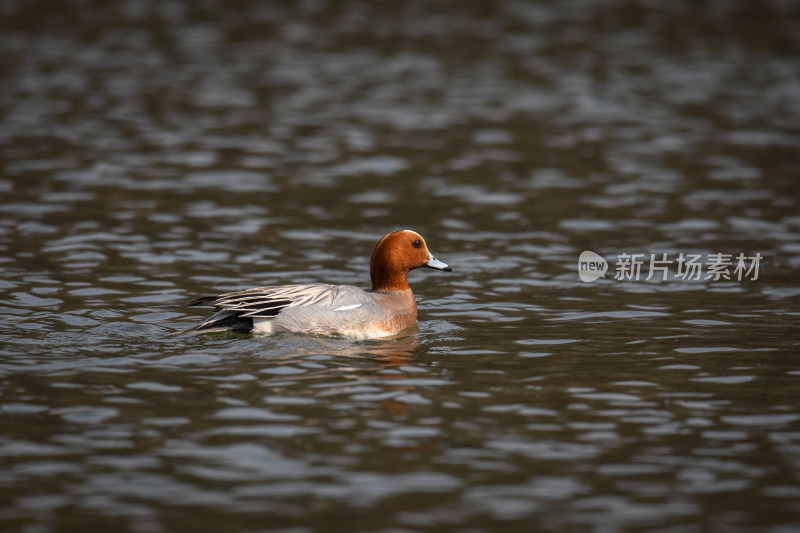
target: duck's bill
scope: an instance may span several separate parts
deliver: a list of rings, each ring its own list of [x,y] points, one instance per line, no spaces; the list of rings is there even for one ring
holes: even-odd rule
[[[423,265],[424,267],[428,268],[441,270],[449,272],[453,271],[447,264],[437,260],[431,253],[430,260]]]

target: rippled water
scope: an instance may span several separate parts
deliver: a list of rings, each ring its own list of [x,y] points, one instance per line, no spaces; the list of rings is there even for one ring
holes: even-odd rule
[[[800,528],[800,334],[800,170],[800,12],[795,2],[510,2],[468,5],[458,2],[171,2],[7,2],[0,7],[0,164],[0,529],[11,531],[542,531],[789,531]],[[419,329],[392,340],[362,341],[296,335],[167,337],[205,316],[180,304],[196,296],[266,284],[324,281],[368,286],[368,253],[383,232],[406,227],[418,230],[454,273],[412,272],[410,281],[419,300]],[[688,280],[678,277],[678,255],[698,254],[704,265],[718,254],[761,258],[757,277]],[[578,255],[591,249],[610,262],[605,278],[586,284],[578,279]],[[643,254],[640,279],[617,279],[624,254]],[[649,257],[671,259],[667,280],[649,276]]]

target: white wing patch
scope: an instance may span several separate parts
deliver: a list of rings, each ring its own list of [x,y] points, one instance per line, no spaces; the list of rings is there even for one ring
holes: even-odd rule
[[[336,309],[333,311],[343,311],[352,310],[360,307],[364,304],[355,304],[343,306]]]

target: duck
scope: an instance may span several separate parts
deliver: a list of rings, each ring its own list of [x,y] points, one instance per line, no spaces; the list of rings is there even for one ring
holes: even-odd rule
[[[416,325],[417,305],[407,279],[408,272],[419,267],[451,272],[451,267],[438,259],[430,252],[424,239],[419,233],[406,229],[387,233],[375,244],[370,259],[371,290],[367,291],[355,286],[318,283],[267,286],[195,299],[185,305],[214,307],[214,312],[207,320],[186,330],[171,335],[181,335],[229,331],[248,334],[269,335],[283,331],[310,334],[367,339],[393,336]]]

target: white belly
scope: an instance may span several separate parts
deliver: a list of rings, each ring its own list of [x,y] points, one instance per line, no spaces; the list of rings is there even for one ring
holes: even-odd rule
[[[253,319],[253,329],[251,332],[252,334],[265,335],[270,335],[275,332],[274,323],[273,325],[274,319]]]
[[[352,328],[344,327],[335,329],[323,328],[312,328],[308,329],[300,328],[294,328],[281,325],[275,323],[275,319],[259,319],[257,318],[253,320],[253,330],[250,332],[255,335],[270,335],[279,331],[293,331],[301,333],[342,336],[355,339],[359,339],[380,338],[390,336],[395,334],[395,332],[388,331],[384,328],[377,325],[372,327],[362,327]]]

